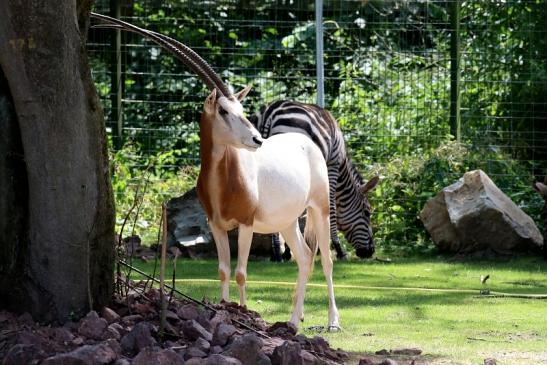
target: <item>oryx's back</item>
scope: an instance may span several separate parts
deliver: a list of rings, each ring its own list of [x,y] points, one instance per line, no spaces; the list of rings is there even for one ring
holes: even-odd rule
[[[328,174],[322,153],[316,145],[307,137],[298,133],[286,133],[281,135],[273,136],[265,140],[261,148],[256,151],[259,169],[258,174],[258,196],[260,204],[255,223],[258,231],[271,233],[276,231],[275,227],[265,227],[261,225],[260,221],[273,217],[278,217],[278,219],[268,220],[279,222],[278,230],[284,229],[283,225],[291,223],[290,218],[286,223],[282,216],[289,217],[293,214],[300,215],[309,204],[322,209],[328,209]],[[286,211],[289,206],[291,211]]]
[[[374,244],[370,219],[371,211],[366,193],[376,185],[378,179],[372,179],[366,184],[346,153],[345,142],[340,127],[333,116],[327,110],[316,105],[302,103],[289,100],[279,100],[271,103],[261,108],[259,112],[248,119],[255,125],[263,138],[269,138],[287,133],[299,133],[311,140],[320,150],[328,169],[330,193],[330,203],[331,237],[339,258],[344,258],[344,254],[337,236],[338,227],[354,247],[359,257],[369,257],[374,251]]]

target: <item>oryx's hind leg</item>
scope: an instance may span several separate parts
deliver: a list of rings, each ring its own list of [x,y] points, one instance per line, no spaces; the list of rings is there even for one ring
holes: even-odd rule
[[[290,320],[294,325],[298,327],[299,321],[303,320],[303,308],[306,284],[308,280],[311,269],[312,257],[312,252],[305,242],[304,238],[300,230],[297,219],[290,226],[281,232],[284,238],[291,249],[298,266],[298,273],[296,286],[293,312]]]
[[[308,208],[308,214],[313,220],[314,226],[314,230],[321,255],[321,259],[324,275],[327,283],[329,300],[328,325],[328,331],[336,331],[340,330],[339,315],[335,301],[333,280],[332,276],[333,270],[333,262],[329,248],[329,225],[324,223],[328,220],[328,215],[327,215],[319,210]]]

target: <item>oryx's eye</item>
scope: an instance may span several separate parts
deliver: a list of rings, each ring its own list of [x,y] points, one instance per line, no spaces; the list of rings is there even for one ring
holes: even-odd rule
[[[219,109],[219,114],[222,116],[224,116],[228,114],[228,112],[224,109],[221,107]]]

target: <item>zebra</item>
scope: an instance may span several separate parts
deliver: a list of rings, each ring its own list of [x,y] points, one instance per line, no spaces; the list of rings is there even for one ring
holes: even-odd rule
[[[339,228],[342,232],[355,249],[357,256],[362,258],[371,257],[374,252],[374,245],[373,234],[370,220],[371,210],[367,195],[377,184],[380,179],[376,176],[365,183],[362,177],[351,161],[347,153],[343,136],[340,127],[329,111],[316,105],[287,100],[279,100],[262,107],[248,119],[255,126],[264,138],[287,132],[297,132],[306,135],[319,147],[326,161],[329,176],[330,210],[330,232],[332,243],[338,259],[343,259],[347,257],[341,246],[337,234]],[[281,261],[279,236],[275,233],[272,237],[272,260]],[[290,259],[290,252],[286,249],[283,259]]]

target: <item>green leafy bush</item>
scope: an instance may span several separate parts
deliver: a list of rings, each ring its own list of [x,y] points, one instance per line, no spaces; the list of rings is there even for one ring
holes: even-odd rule
[[[454,142],[449,142],[418,156],[411,156],[403,158],[396,158],[384,164],[373,166],[369,175],[375,173],[382,177],[382,181],[370,196],[372,208],[376,211],[373,215],[373,224],[378,245],[384,250],[411,253],[424,253],[434,251],[434,246],[419,218],[419,214],[426,201],[434,196],[443,188],[455,182],[467,171],[481,169],[487,173],[501,190],[505,193],[539,224],[542,201],[531,185],[533,178],[524,162],[512,159],[495,148],[478,148],[465,146]]]
[[[112,183],[116,206],[116,230],[119,234],[123,228],[123,236],[134,235],[139,235],[145,244],[150,244],[156,242],[158,236],[159,224],[161,217],[161,204],[174,197],[181,195],[195,185],[199,171],[198,167],[190,166],[181,168],[177,167],[177,160],[180,159],[181,150],[173,150],[166,152],[161,152],[154,155],[144,154],[141,150],[139,145],[134,143],[127,143],[119,150],[111,153]]]
[[[384,252],[404,254],[419,254],[435,252],[435,247],[419,218],[419,214],[426,201],[434,196],[445,187],[457,181],[465,172],[476,169],[482,169],[488,174],[500,189],[539,224],[543,201],[531,186],[533,178],[526,163],[511,158],[495,148],[472,147],[454,142],[449,142],[418,155],[395,158],[386,163],[372,165],[366,176],[377,174],[382,178],[380,185],[369,194],[374,213],[372,217],[377,245]],[[198,166],[176,168],[176,160],[181,152],[177,150],[150,156],[141,152],[137,144],[129,143],[111,155],[112,179],[117,211],[116,229],[118,233],[124,224],[123,236],[138,234],[146,245],[157,240],[161,213],[161,204],[171,198],[181,195],[195,185],[199,171]]]
[[[462,2],[460,32],[461,64],[461,117],[464,146],[450,143],[450,45],[449,2],[397,1],[384,2],[350,1],[324,3],[324,49],[326,105],[341,125],[354,161],[369,175],[379,173],[385,178],[370,199],[376,212],[372,217],[380,247],[405,251],[428,251],[433,247],[418,217],[425,202],[468,170],[481,168],[520,206],[538,222],[541,201],[530,188],[532,170],[539,176],[545,175],[546,108],[545,104],[547,68],[542,56],[547,48],[544,23],[547,9],[543,1],[518,1]],[[199,161],[198,122],[206,92],[204,84],[183,65],[154,44],[137,35],[125,34],[123,53],[123,138],[134,140],[113,154],[113,179],[118,215],[118,230],[130,211],[124,234],[137,233],[147,242],[155,242],[161,202],[178,195],[194,185]],[[185,2],[170,0],[158,4],[137,0],[125,12],[131,22],[178,39],[197,51],[236,89],[253,82],[255,87],[243,105],[249,114],[275,99],[288,98],[312,103],[316,98],[315,64],[315,28],[313,3],[302,1],[287,3],[250,1]],[[91,29],[91,60],[95,80],[106,112],[108,133],[114,134],[117,121],[111,106],[110,45],[103,32]],[[98,0],[95,9],[106,13],[110,5],[106,0]]]

